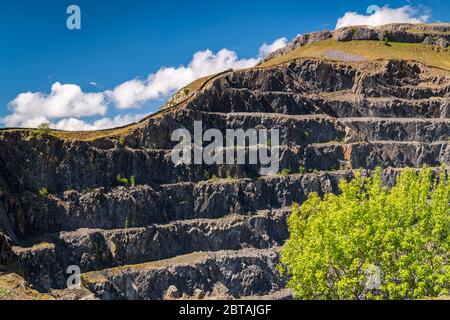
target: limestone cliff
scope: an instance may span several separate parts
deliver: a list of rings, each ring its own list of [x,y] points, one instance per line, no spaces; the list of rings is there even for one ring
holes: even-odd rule
[[[286,219],[294,202],[303,202],[309,192],[336,192],[339,179],[351,179],[356,168],[368,173],[378,166],[384,167],[385,184],[392,184],[397,173],[407,166],[412,167],[450,165],[450,54],[447,49],[450,36],[448,23],[428,26],[392,25],[377,29],[358,27],[301,36],[253,69],[228,71],[198,81],[179,93],[158,113],[127,127],[93,133],[41,132],[34,130],[9,129],[0,132],[0,264],[21,275],[39,291],[52,294],[58,298],[81,298],[65,290],[68,266],[77,265],[81,267],[84,290],[101,299],[221,298],[264,297],[290,297],[284,290],[284,281],[276,270],[278,249],[288,237]],[[170,153],[175,144],[170,138],[173,130],[183,128],[192,132],[194,120],[202,120],[204,129],[275,128],[280,129],[280,170],[285,169],[283,174],[264,177],[258,176],[258,165],[174,165]],[[362,44],[388,53],[385,58],[354,49]],[[123,177],[135,177],[136,185],[123,185],[115,179],[119,174]],[[342,43],[352,44],[347,52]],[[303,49],[312,54],[308,57],[303,55]],[[395,46],[398,42],[412,46]]]

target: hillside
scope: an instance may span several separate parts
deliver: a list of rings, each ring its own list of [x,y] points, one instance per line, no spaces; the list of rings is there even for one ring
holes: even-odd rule
[[[355,169],[370,173],[376,166],[382,166],[384,183],[392,185],[397,174],[407,167],[450,165],[450,24],[431,25],[390,25],[375,29],[356,27],[301,36],[251,69],[231,70],[196,81],[176,94],[158,113],[129,126],[104,131],[86,132],[41,131],[30,129],[8,129],[0,131],[0,264],[6,265],[5,274],[19,274],[39,292],[60,299],[97,298],[101,299],[254,298],[290,298],[290,293],[284,289],[285,281],[276,270],[279,248],[288,237],[286,221],[294,202],[302,203],[310,192],[336,192],[339,180],[352,178]],[[258,176],[259,165],[174,165],[169,154],[175,145],[170,138],[174,129],[185,128],[193,132],[193,120],[203,120],[204,129],[280,128],[280,175]],[[83,285],[82,296],[66,290],[66,268],[71,265],[81,266]],[[135,177],[136,185],[119,183],[116,176]]]

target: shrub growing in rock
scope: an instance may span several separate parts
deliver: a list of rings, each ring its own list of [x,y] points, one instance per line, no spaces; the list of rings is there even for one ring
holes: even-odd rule
[[[136,185],[136,179],[134,175],[130,177],[130,185],[133,187],[137,186]]]
[[[50,124],[46,123],[43,123],[38,126],[36,131],[39,136],[44,137],[48,137],[50,134],[51,129],[50,128]]]
[[[301,140],[304,141],[308,140],[308,139],[310,136],[310,132],[308,131],[304,131],[301,135]]]
[[[44,187],[38,190],[38,194],[43,197],[48,196],[49,194],[49,192],[47,188]]]
[[[301,206],[295,206],[289,221],[290,238],[282,249],[280,269],[288,278],[288,286],[295,290],[295,296],[300,299],[415,299],[448,295],[450,291],[450,267],[449,263],[450,251],[450,180],[443,169],[437,179],[429,168],[425,168],[418,172],[410,168],[398,176],[396,185],[389,190],[381,184],[381,170],[377,169],[370,178],[363,178],[359,172],[353,181],[340,183],[340,195],[328,194],[321,198],[317,193],[311,193],[307,201]]]
[[[119,184],[123,184],[126,185],[130,182],[129,181],[127,178],[123,177],[119,174],[118,174],[116,178],[116,179]]]

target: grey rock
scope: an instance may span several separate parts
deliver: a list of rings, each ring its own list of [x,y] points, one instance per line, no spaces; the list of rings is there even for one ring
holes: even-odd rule
[[[286,221],[293,203],[302,203],[312,191],[322,194],[338,191],[339,181],[354,178],[354,169],[362,169],[363,175],[369,175],[376,166],[383,166],[383,183],[390,187],[406,165],[411,167],[450,165],[449,121],[450,79],[448,72],[410,61],[355,61],[354,57],[337,61],[309,59],[294,61],[276,67],[224,72],[215,76],[176,108],[169,108],[130,127],[121,141],[115,136],[88,141],[71,140],[37,136],[31,131],[0,131],[0,263],[15,268],[40,291],[52,291],[59,297],[84,297],[106,299],[234,299],[245,298],[290,299],[293,293],[284,289],[285,282],[276,269],[279,248],[289,236]],[[169,139],[173,129],[183,128],[193,132],[193,120],[202,120],[205,129],[254,128],[280,128],[280,170],[287,169],[291,174],[260,177],[256,174],[261,167],[246,165],[173,165],[169,154],[175,143]],[[299,37],[272,57],[312,42],[330,39],[345,41],[360,39],[382,39],[386,36],[392,41],[422,43],[439,46],[450,39],[440,33],[448,32],[447,25],[433,25],[410,32],[412,25],[388,25],[381,28],[358,27],[317,33]],[[65,293],[68,265],[78,265],[83,273],[84,285],[81,295]],[[118,174],[127,177],[136,176],[136,186],[120,185],[116,179]],[[45,186],[50,195],[40,196],[36,191]],[[222,179],[209,180],[214,174]]]

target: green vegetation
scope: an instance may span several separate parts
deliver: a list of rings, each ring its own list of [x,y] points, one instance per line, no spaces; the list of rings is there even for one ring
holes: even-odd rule
[[[289,278],[288,287],[294,289],[296,298],[301,299],[417,299],[450,294],[450,266],[448,262],[450,255],[450,181],[446,172],[442,169],[436,180],[430,168],[425,168],[418,172],[413,169],[407,169],[397,177],[396,185],[389,190],[381,184],[381,170],[377,169],[370,178],[363,178],[359,172],[351,182],[340,182],[340,195],[328,194],[321,198],[317,193],[311,193],[307,201],[301,206],[295,206],[289,221],[290,238],[282,249],[280,269]]]
[[[299,173],[301,174],[305,174],[307,171],[305,167],[301,166],[299,168]]]
[[[217,182],[220,178],[216,175],[215,174],[211,175],[207,170],[206,172],[205,170],[204,175],[205,180],[213,182]]]
[[[119,143],[123,146],[125,146],[126,140],[125,142],[125,137],[123,136],[122,135],[119,139]]]
[[[49,194],[49,192],[47,188],[44,187],[38,190],[38,195],[42,196],[43,197],[50,195]]]
[[[189,95],[190,91],[190,89],[186,87],[182,89],[182,91],[185,95]]]
[[[4,298],[10,295],[11,294],[11,290],[10,290],[6,288],[0,288],[0,299],[3,298]]]
[[[129,180],[127,178],[123,177],[119,174],[118,174],[116,178],[117,182],[120,184],[127,185],[129,184]]]
[[[260,172],[252,172],[254,171],[251,172],[247,174],[248,178],[249,178],[254,181],[259,179],[262,176],[258,173]]]
[[[386,59],[413,60],[420,62],[428,65],[434,67],[450,70],[450,51],[444,51],[436,52],[431,46],[424,44],[417,44],[390,42],[388,47],[383,41],[370,41],[368,40],[341,42],[334,40],[327,40],[309,44],[305,46],[297,48],[286,54],[272,59],[258,66],[259,68],[270,67],[291,61],[296,59],[316,57],[324,59],[322,55],[329,50],[339,50],[350,54],[363,56],[369,60]]]
[[[306,131],[301,134],[301,139],[302,141],[306,141],[310,136],[310,132]]]
[[[281,177],[282,176],[287,176],[291,174],[290,170],[286,168],[284,169],[280,172]]]
[[[136,185],[136,177],[134,175],[129,178],[123,177],[119,174],[118,174],[116,178],[116,180],[119,184],[127,186],[135,187]]]
[[[39,136],[43,137],[47,137],[49,136],[51,131],[50,126],[48,123],[42,123],[37,127],[36,132]]]

